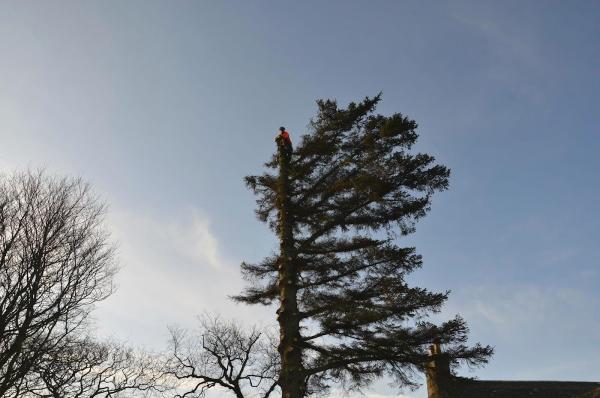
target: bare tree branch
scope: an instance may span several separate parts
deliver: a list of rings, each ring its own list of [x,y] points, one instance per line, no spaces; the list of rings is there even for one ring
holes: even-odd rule
[[[227,391],[237,398],[252,397],[268,398],[278,387],[279,362],[275,339],[266,332],[253,328],[245,332],[237,323],[224,321],[218,317],[206,316],[200,319],[201,327],[199,331],[191,334],[179,328],[170,328],[171,336],[171,347],[164,366],[164,374],[177,381],[176,385],[180,392],[177,397],[203,398],[210,389],[217,388]]]

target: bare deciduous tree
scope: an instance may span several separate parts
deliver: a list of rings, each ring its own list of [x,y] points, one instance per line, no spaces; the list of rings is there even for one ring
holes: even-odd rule
[[[90,192],[90,187],[79,179],[49,177],[42,172],[27,172],[10,176],[0,175],[0,396],[9,398],[26,394],[28,386],[34,385],[35,373],[50,356],[54,355],[83,333],[90,312],[94,304],[106,298],[113,290],[113,278],[116,268],[113,258],[113,248],[108,241],[108,235],[101,226],[105,207]]]
[[[144,395],[148,392],[159,391],[159,379],[161,374],[154,357],[144,352],[138,351],[119,343],[111,342],[98,342],[89,337],[76,341],[70,342],[69,347],[63,347],[33,372],[33,384],[27,387],[27,395],[31,397],[48,398],[85,398],[126,396],[130,397],[137,393]]]
[[[237,398],[252,397],[268,398],[278,387],[279,361],[276,349],[277,341],[267,333],[260,331],[255,327],[245,332],[237,323],[224,321],[217,317],[204,316],[201,320],[201,328],[199,332],[190,334],[181,329],[171,327],[171,351],[167,357],[165,373],[177,381],[177,387],[180,392],[176,397],[204,397],[207,391],[213,388],[217,388],[228,391]]]

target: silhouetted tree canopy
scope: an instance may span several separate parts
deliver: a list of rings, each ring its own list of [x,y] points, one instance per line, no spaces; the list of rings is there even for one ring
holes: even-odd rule
[[[52,178],[41,172],[27,172],[0,176],[0,396],[5,398],[24,397],[82,398],[115,396],[119,391],[136,388],[147,389],[152,383],[147,372],[150,361],[119,344],[96,341],[89,337],[89,316],[95,304],[109,296],[113,291],[113,278],[117,269],[108,235],[102,225],[105,207],[91,192],[89,185],[77,178]]]
[[[416,122],[399,113],[388,116],[376,114],[374,109],[381,99],[379,95],[341,108],[332,100],[318,100],[318,113],[311,123],[310,132],[301,138],[290,156],[280,141],[278,151],[266,165],[268,171],[261,175],[246,177],[247,184],[257,197],[257,215],[279,238],[280,250],[257,264],[242,263],[242,272],[250,284],[235,300],[251,304],[278,304],[281,365],[280,384],[285,398],[298,398],[323,389],[335,381],[358,388],[385,374],[395,377],[400,386],[414,386],[414,371],[422,370],[428,359],[427,347],[436,340],[442,341],[453,364],[462,361],[475,365],[484,363],[493,351],[489,346],[466,346],[468,328],[460,316],[438,325],[427,320],[430,315],[439,312],[449,292],[434,292],[407,284],[405,276],[422,266],[422,259],[413,247],[402,247],[400,238],[415,231],[415,222],[425,216],[430,208],[433,194],[448,188],[449,169],[435,161],[433,156],[411,150],[418,139]]]

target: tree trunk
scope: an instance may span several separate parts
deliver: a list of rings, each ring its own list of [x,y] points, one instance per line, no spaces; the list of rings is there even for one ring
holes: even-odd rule
[[[281,359],[280,384],[282,391],[282,398],[302,398],[304,394],[304,379],[300,341],[299,313],[297,299],[297,289],[298,271],[295,259],[293,236],[293,218],[290,207],[289,186],[289,168],[291,152],[282,139],[278,139],[279,176],[278,181],[278,195],[277,202],[279,222],[280,254],[278,268],[278,285],[280,305],[277,318],[280,329],[280,342],[278,348]]]

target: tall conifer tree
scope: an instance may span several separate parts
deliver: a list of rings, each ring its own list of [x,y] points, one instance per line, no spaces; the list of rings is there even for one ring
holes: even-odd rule
[[[427,349],[436,339],[446,345],[446,354],[454,365],[461,360],[475,365],[484,363],[493,351],[489,346],[466,346],[468,328],[459,316],[440,325],[431,324],[426,317],[439,311],[449,292],[436,293],[406,284],[405,276],[422,265],[422,260],[412,247],[399,247],[397,239],[414,231],[415,222],[429,211],[432,194],[448,188],[449,169],[436,163],[431,155],[410,152],[417,139],[417,124],[399,113],[388,116],[376,114],[374,109],[380,100],[380,95],[342,109],[332,100],[318,100],[318,113],[311,123],[310,133],[304,136],[291,155],[278,140],[278,151],[265,166],[276,171],[246,178],[246,182],[257,196],[257,215],[279,236],[279,252],[256,264],[243,263],[241,268],[250,285],[235,300],[252,304],[278,304],[277,317],[280,329],[279,351],[281,358],[280,386],[283,398],[301,398],[336,381],[360,387],[385,374],[392,376],[403,386],[413,385],[415,371],[424,369],[429,359]]]

